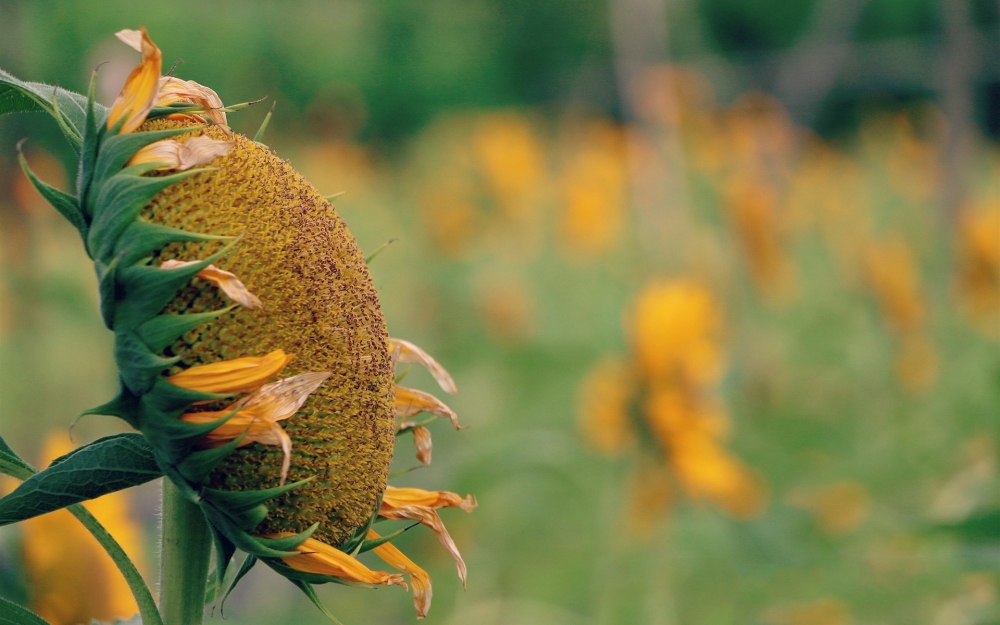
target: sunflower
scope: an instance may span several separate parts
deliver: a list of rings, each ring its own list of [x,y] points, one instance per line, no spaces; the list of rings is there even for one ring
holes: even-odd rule
[[[396,439],[410,432],[422,464],[431,461],[430,421],[444,416],[458,429],[456,413],[430,393],[395,385],[396,363],[424,365],[447,393],[457,392],[453,379],[437,361],[413,343],[389,337],[364,256],[334,208],[315,188],[263,144],[233,132],[227,125],[227,108],[211,88],[162,74],[162,54],[144,29],[118,32],[118,38],[141,54],[141,60],[108,110],[85,98],[85,118],[75,135],[81,154],[77,196],[66,195],[28,175],[43,194],[79,229],[98,274],[103,319],[114,335],[121,390],[113,400],[86,413],[119,416],[146,436],[157,464],[183,498],[200,508],[216,543],[219,584],[237,547],[249,554],[238,577],[259,560],[287,577],[315,600],[311,584],[328,582],[371,586],[412,584],[418,619],[426,614],[431,602],[430,576],[389,543],[403,530],[380,537],[371,527],[378,518],[411,521],[430,527],[453,556],[464,584],[465,566],[437,511],[443,508],[475,509],[475,499],[448,492],[386,487]],[[370,549],[401,574],[372,570],[355,557]],[[52,108],[63,129],[77,130],[64,112]]]
[[[609,358],[599,363],[582,382],[580,392],[580,418],[586,439],[599,452],[616,456],[632,450],[638,457],[638,473],[633,481],[632,521],[639,534],[649,534],[653,518],[665,510],[671,499],[672,483],[694,500],[712,503],[734,517],[746,520],[761,513],[766,499],[765,486],[755,472],[724,446],[729,427],[726,413],[716,389],[725,370],[725,355],[721,344],[722,320],[719,308],[710,292],[696,281],[684,278],[652,282],[638,296],[628,322],[631,345],[630,359]]]

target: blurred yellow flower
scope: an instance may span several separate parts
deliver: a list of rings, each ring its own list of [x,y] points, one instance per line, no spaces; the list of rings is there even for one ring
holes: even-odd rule
[[[763,615],[762,621],[769,625],[849,625],[854,622],[849,609],[841,600],[834,598],[824,598],[810,602],[777,608],[770,610]]]
[[[502,211],[510,217],[516,217],[532,210],[531,202],[545,179],[545,158],[542,145],[529,121],[525,117],[513,112],[499,112],[481,116],[476,122],[471,139],[472,153],[489,189],[496,198]]]
[[[572,139],[568,144],[558,180],[561,208],[559,223],[562,242],[567,252],[574,255],[592,256],[608,251],[618,243],[623,231],[627,215],[627,192],[628,174],[623,133],[620,129],[606,121],[592,121],[572,130]]]
[[[24,562],[28,582],[31,609],[53,625],[75,625],[95,619],[108,622],[133,616],[138,609],[127,585],[114,563],[88,531],[67,510],[60,510],[21,522]],[[126,491],[120,491],[84,503],[86,507],[116,539],[142,572],[145,568],[142,528],[131,518],[128,510],[129,496]],[[43,465],[72,450],[66,433],[51,433],[45,441],[42,452]]]
[[[963,213],[959,231],[958,252],[958,264],[956,285],[969,315],[977,324],[992,336],[1000,336],[1000,200],[967,207]]]
[[[714,393],[724,370],[725,358],[720,343],[722,331],[722,314],[710,292],[696,281],[679,279],[650,283],[638,297],[628,321],[633,360],[628,363],[613,359],[603,361],[581,382],[579,411],[582,429],[589,443],[602,453],[616,454],[625,450],[635,438],[646,433],[659,453],[652,469],[648,459],[639,459],[643,469],[637,473],[632,491],[631,524],[638,535],[649,535],[651,520],[668,508],[672,493],[667,474],[692,500],[710,502],[735,518],[748,519],[761,513],[768,497],[763,479],[724,446],[730,427],[724,406]]]
[[[843,534],[854,530],[866,520],[870,511],[870,498],[864,486],[856,481],[844,480],[813,490],[793,493],[789,501],[792,505],[812,511],[820,529],[830,535]]]

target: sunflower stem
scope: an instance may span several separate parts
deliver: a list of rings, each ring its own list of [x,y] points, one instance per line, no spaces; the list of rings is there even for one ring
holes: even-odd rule
[[[163,494],[160,595],[160,608],[163,618],[164,625],[200,625],[203,619],[211,545],[210,531],[198,506],[188,500],[168,479],[163,479]]]

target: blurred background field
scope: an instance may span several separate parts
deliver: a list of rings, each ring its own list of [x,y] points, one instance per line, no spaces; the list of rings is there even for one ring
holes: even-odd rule
[[[335,202],[366,254],[394,240],[371,264],[392,334],[422,345],[453,373],[461,393],[449,401],[469,430],[435,429],[434,463],[400,481],[477,494],[479,510],[444,518],[470,566],[468,590],[463,593],[449,558],[429,533],[404,536],[405,551],[433,575],[435,596],[428,623],[495,625],[567,624],[980,625],[1000,623],[1000,543],[969,544],[934,529],[1000,506],[997,472],[1000,411],[1000,5],[994,0],[656,0],[217,3],[33,2],[0,0],[0,66],[21,77],[83,91],[91,70],[102,61],[100,99],[111,102],[136,58],[112,33],[145,24],[179,76],[213,87],[227,104],[269,98],[229,119],[235,130],[252,136],[275,100],[266,142]],[[105,401],[115,389],[110,335],[99,321],[94,276],[74,230],[35,194],[17,165],[15,143],[27,136],[26,155],[39,176],[66,189],[75,166],[53,123],[37,115],[0,118],[0,433],[19,453],[42,462],[48,432],[65,433],[79,411]],[[258,566],[226,605],[226,619],[242,624],[325,622],[294,587]],[[32,551],[30,532],[62,536],[61,530],[0,529],[0,595],[28,602],[60,576],[36,568],[72,548],[51,542],[57,556]],[[335,587],[319,593],[345,623],[405,623],[414,618],[408,594]],[[109,509],[134,550],[154,562],[157,488],[150,484]],[[117,424],[91,416],[74,427],[77,443],[115,430]],[[396,468],[415,465],[407,438],[397,448]],[[406,381],[429,391],[432,378],[415,368]],[[62,583],[114,588],[95,575]]]

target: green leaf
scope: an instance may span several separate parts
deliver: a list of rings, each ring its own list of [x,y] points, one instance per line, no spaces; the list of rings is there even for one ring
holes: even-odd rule
[[[51,205],[79,231],[85,241],[88,227],[76,198],[49,185],[37,178],[30,168],[18,144],[18,159],[23,171],[33,185],[47,202]]]
[[[34,613],[19,605],[0,597],[0,625],[49,625],[49,623]]]
[[[91,224],[87,240],[88,248],[95,259],[107,259],[113,255],[118,239],[130,224],[134,222],[148,202],[161,191],[174,184],[203,171],[197,168],[173,175],[158,177],[146,177],[123,172],[112,177],[101,185],[96,202],[92,207],[94,218]]]
[[[171,344],[185,333],[201,324],[223,315],[238,307],[234,305],[216,311],[201,313],[159,315],[142,324],[137,330],[136,334],[152,352],[158,353]]]
[[[302,580],[289,580],[300,589],[320,611],[325,616],[332,622],[338,625],[343,625],[325,606],[321,601],[310,583],[303,581]]]
[[[82,95],[67,91],[56,86],[40,83],[23,81],[0,69],[0,115],[21,112],[46,112],[54,117],[57,114],[52,102],[56,102],[68,125],[68,130],[64,128],[68,140],[75,146],[80,146],[84,133],[87,105],[87,98]],[[106,113],[106,107],[95,105],[98,110]]]
[[[105,437],[71,452],[55,461],[47,468],[28,478],[10,494],[0,500],[0,525],[5,525],[34,517],[112,492],[147,482],[163,475],[154,459],[152,449],[140,434],[128,433]]]
[[[7,444],[0,436],[0,473],[14,477],[20,480],[26,479],[35,473],[36,471],[32,466],[21,459]]]
[[[75,504],[67,508],[79,521],[99,542],[114,562],[126,581],[138,606],[143,625],[164,625],[154,600],[140,573],[120,545],[89,511],[80,504]]]
[[[113,255],[122,258],[122,264],[126,266],[132,265],[168,244],[175,242],[202,241],[230,241],[236,238],[228,236],[206,235],[151,223],[144,220],[140,217],[131,223],[119,237]]]

